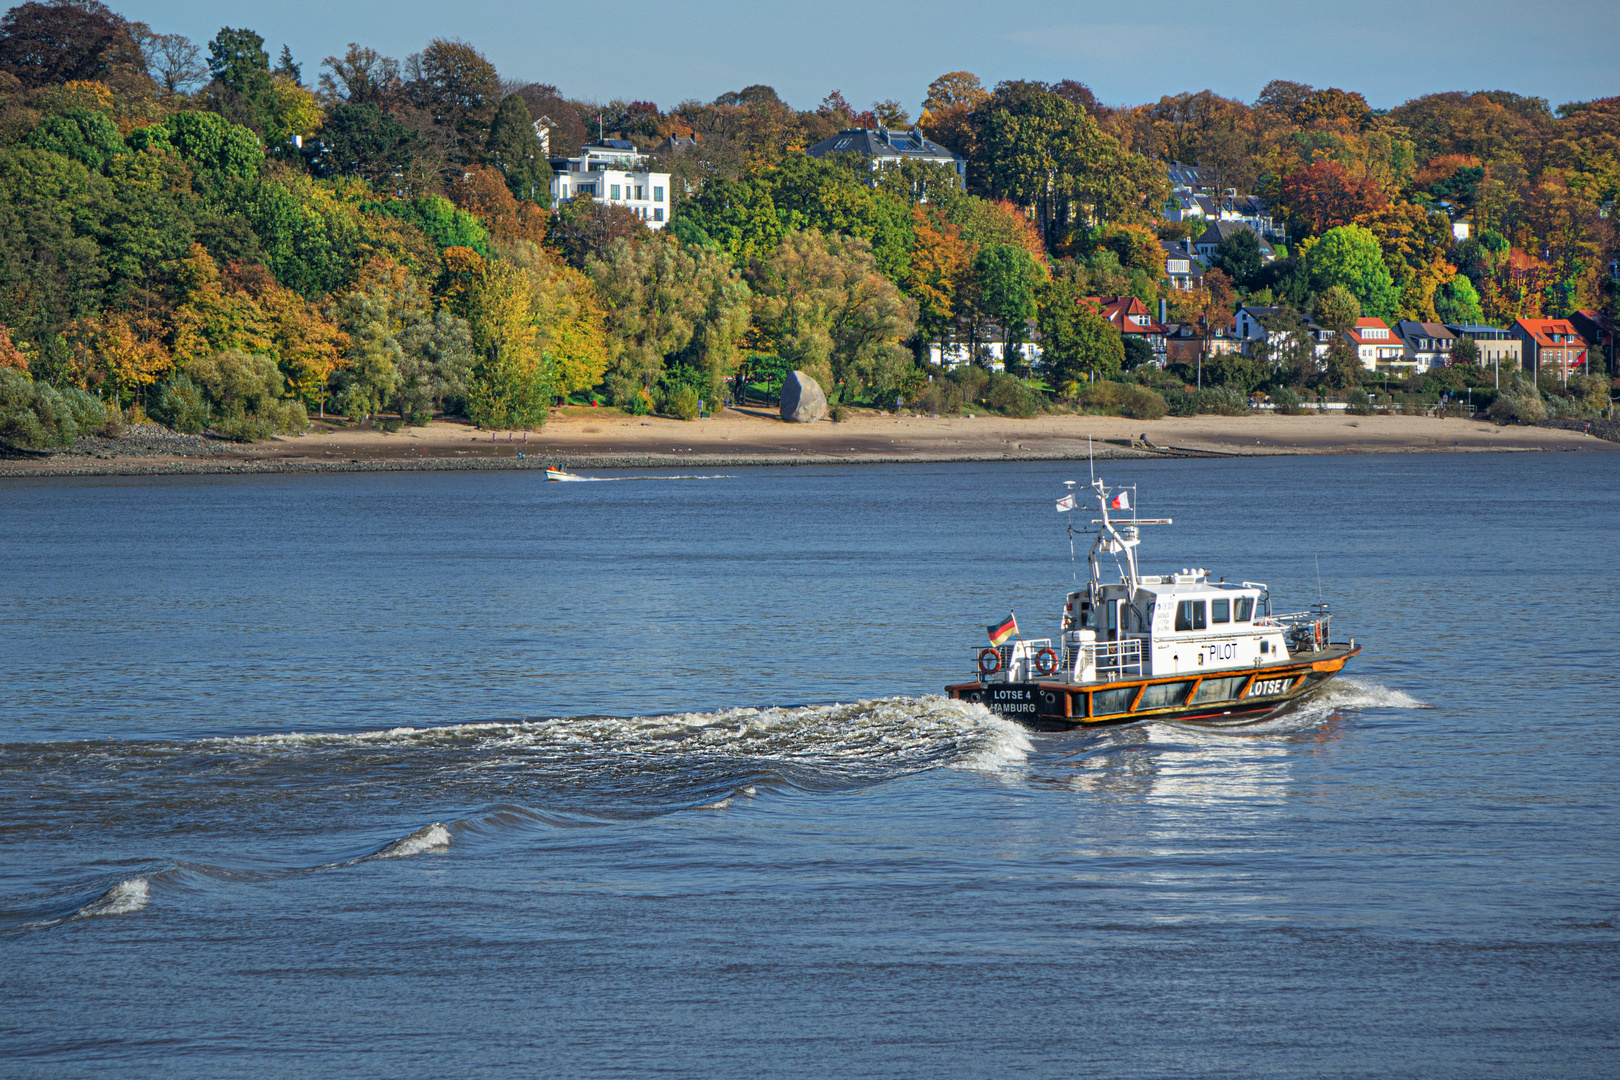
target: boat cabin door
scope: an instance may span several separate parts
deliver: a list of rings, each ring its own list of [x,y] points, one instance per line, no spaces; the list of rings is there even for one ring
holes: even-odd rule
[[[1103,602],[1104,628],[1103,640],[1114,641],[1120,641],[1121,633],[1124,600],[1113,599]]]

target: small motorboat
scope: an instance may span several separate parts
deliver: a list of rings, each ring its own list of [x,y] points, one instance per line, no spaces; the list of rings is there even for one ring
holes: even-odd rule
[[[580,482],[588,480],[588,478],[573,474],[557,468],[547,467],[547,481],[571,481]]]
[[[1109,489],[1098,478],[1092,484],[1101,516],[1090,523],[1098,529],[1089,555],[1090,585],[1066,594],[1057,648],[1051,639],[1022,639],[1015,615],[989,629],[990,646],[976,650],[977,680],[945,687],[949,697],[977,703],[1036,729],[1061,729],[1152,720],[1179,720],[1212,723],[1253,722],[1274,715],[1335,677],[1362,650],[1354,641],[1329,641],[1330,612],[1325,601],[1304,612],[1273,614],[1269,589],[1263,582],[1210,581],[1208,571],[1194,568],[1159,576],[1139,573],[1136,556],[1141,526],[1173,524],[1171,520],[1137,518],[1130,488]],[[1119,568],[1119,581],[1104,583],[1101,563],[1106,556]],[[1060,513],[1078,508],[1072,482],[1070,492],[1056,502]],[[1129,510],[1131,518],[1110,514]]]

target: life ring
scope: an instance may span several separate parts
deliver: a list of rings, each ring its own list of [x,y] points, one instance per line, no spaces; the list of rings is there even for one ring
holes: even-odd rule
[[[992,648],[985,648],[978,654],[978,668],[981,674],[988,675],[992,674],[1001,669],[1001,656],[999,650]]]
[[[1043,648],[1036,654],[1034,666],[1037,674],[1044,677],[1053,674],[1059,666],[1058,658],[1054,650],[1050,648]]]

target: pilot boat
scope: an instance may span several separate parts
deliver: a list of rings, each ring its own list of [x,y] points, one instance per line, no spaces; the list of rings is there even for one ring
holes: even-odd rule
[[[1091,484],[1100,512],[1089,556],[1089,585],[1065,596],[1059,640],[1021,638],[1015,616],[989,629],[991,645],[975,652],[976,679],[945,687],[949,697],[979,704],[1036,729],[1055,730],[1153,720],[1234,723],[1260,721],[1285,709],[1334,678],[1361,649],[1354,640],[1333,643],[1329,638],[1330,612],[1325,602],[1303,612],[1273,613],[1270,591],[1263,582],[1212,580],[1204,568],[1159,575],[1139,573],[1136,552],[1143,526],[1171,525],[1173,520],[1115,516],[1114,511],[1131,510],[1132,488],[1108,488],[1097,478]],[[1060,513],[1077,507],[1072,480],[1069,493],[1056,503]],[[1104,560],[1118,568],[1118,582],[1103,582]]]

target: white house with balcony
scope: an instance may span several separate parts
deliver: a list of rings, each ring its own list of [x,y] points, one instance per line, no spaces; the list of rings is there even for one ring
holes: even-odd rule
[[[553,204],[558,206],[582,196],[630,209],[652,229],[663,229],[670,217],[670,174],[644,171],[644,159],[628,140],[607,139],[581,147],[579,157],[552,160],[551,196]]]
[[[1416,361],[1406,359],[1404,344],[1380,318],[1363,317],[1358,319],[1354,327],[1345,331],[1344,337],[1355,348],[1357,356],[1365,369],[1382,373],[1409,374],[1415,369]]]

